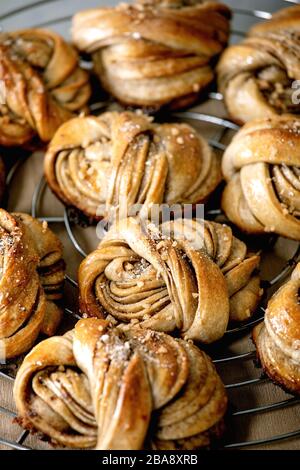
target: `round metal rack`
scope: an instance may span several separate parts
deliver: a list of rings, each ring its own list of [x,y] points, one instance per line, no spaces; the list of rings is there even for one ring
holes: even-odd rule
[[[233,328],[228,329],[225,336],[226,347],[221,349],[223,355],[210,351],[214,362],[218,368],[223,365],[237,363],[242,367],[247,362],[255,360],[255,351],[253,347],[249,351],[238,353],[232,353],[229,347],[231,339],[239,335],[250,335],[252,327],[263,319],[265,303],[269,290],[278,287],[284,278],[289,274],[300,258],[300,247],[299,243],[293,254],[283,267],[270,279],[264,282],[265,292],[264,300],[251,320]],[[222,152],[225,148],[224,139],[227,132],[236,132],[240,127],[228,120],[205,112],[185,111],[172,114],[174,118],[190,120],[213,127],[214,131],[213,138],[209,139],[210,145],[217,150]],[[50,224],[62,224],[75,250],[84,258],[87,254],[76,237],[74,229],[75,225],[67,208],[61,216],[52,217],[41,214],[40,206],[46,186],[43,176],[32,193],[31,215]],[[300,400],[288,394],[286,398],[273,403],[269,403],[243,409],[231,409],[229,413],[230,422],[234,428],[234,418],[245,416],[250,417],[254,415],[293,406],[300,410]],[[282,440],[300,437],[300,425],[298,429],[258,439],[244,440],[224,441],[223,447],[227,449],[239,448],[269,444]],[[0,22],[9,19],[13,19],[15,15],[24,14],[44,5],[51,9],[51,5],[56,0],[40,0],[23,5],[17,9],[13,9],[0,16]],[[226,384],[230,400],[230,392],[236,390],[243,390],[243,387],[255,386],[269,381],[267,377],[261,375],[257,377],[247,377],[242,380]],[[0,444],[16,450],[28,450],[33,449],[27,443],[28,431],[21,431],[15,441],[11,441],[0,435]],[[233,8],[234,14],[260,19],[269,19],[272,15],[268,11],[256,10],[245,10],[238,8]],[[0,365],[0,381],[5,381],[13,383],[17,366],[12,363]],[[47,20],[30,26],[43,27],[50,27],[65,23],[67,28],[72,15],[65,15]],[[13,186],[14,179],[25,159],[19,159],[11,169],[7,177],[7,186]],[[65,308],[65,314],[75,322],[80,318],[71,304]],[[16,417],[15,412],[2,405],[0,396],[0,416],[5,415],[12,419]],[[210,92],[208,98],[211,102],[222,102],[222,94],[215,92]],[[66,274],[66,281],[74,290],[78,289],[78,283],[70,276]],[[98,113],[107,103],[93,103],[91,112]],[[220,215],[220,210],[212,209],[207,212],[206,216],[213,219]],[[244,36],[245,32],[233,30],[233,35],[237,37]],[[288,0],[280,2],[285,5]],[[293,0],[288,3],[299,3]]]

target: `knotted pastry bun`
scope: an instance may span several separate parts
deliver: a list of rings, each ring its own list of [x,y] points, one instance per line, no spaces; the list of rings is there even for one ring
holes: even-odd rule
[[[218,76],[219,88],[223,95],[227,109],[231,117],[238,122],[244,123],[253,119],[272,117],[277,114],[288,113],[300,114],[299,93],[293,98],[294,89],[292,85],[294,80],[300,80],[300,5],[284,9],[273,15],[271,20],[256,25],[251,29],[247,38],[239,44],[232,46],[225,50],[218,64]]]
[[[222,420],[228,403],[224,387],[210,359],[193,344],[173,338],[165,334],[139,328],[111,328],[106,320],[86,319],[78,322],[73,330],[63,336],[50,338],[38,344],[25,359],[18,372],[14,387],[14,396],[21,424],[27,428],[43,432],[54,443],[74,448],[95,448],[99,450],[138,450],[146,447],[165,450],[190,450],[209,446],[212,436],[220,434],[222,427]]]
[[[223,155],[222,168],[227,184],[222,197],[222,207],[228,218],[242,230],[251,233],[273,232],[291,239],[300,240],[300,119],[289,115],[281,115],[267,119],[257,120],[247,123],[235,136]]]
[[[61,307],[56,302],[62,298],[62,288],[64,280],[65,266],[62,256],[62,247],[60,242],[53,232],[48,229],[46,225],[26,214],[20,213],[11,214],[0,208],[0,264],[1,268],[0,291],[0,337],[1,349],[0,354],[1,358],[9,359],[28,351],[34,343],[40,332],[49,335],[53,335],[60,321],[63,312]]]
[[[300,278],[300,263],[298,263],[289,280],[273,295],[268,304],[265,315],[264,322],[256,326],[253,332],[253,337],[257,350],[257,354],[264,370],[270,378],[279,384],[285,389],[290,392],[300,395],[300,307],[299,300]]]
[[[163,224],[159,230],[154,224],[142,225],[133,217],[115,224],[108,232],[97,249],[82,262],[79,269],[80,311],[89,316],[106,317],[121,322],[140,323],[142,327],[165,332],[177,331],[185,338],[210,343],[222,337],[226,330],[229,317],[233,320],[244,320],[250,317],[257,305],[261,294],[259,277],[255,271],[259,264],[260,258],[256,255],[248,255],[246,245],[232,235],[231,229],[224,225],[199,220],[183,219]]]
[[[198,96],[200,91],[210,83],[214,78],[212,59],[220,53],[228,43],[230,10],[224,5],[215,2],[187,1],[182,0],[156,1],[149,0],[145,2],[137,2],[132,5],[121,3],[117,7],[92,9],[77,13],[73,19],[72,35],[75,44],[80,50],[92,55],[95,70],[104,88],[121,102],[128,105],[151,107],[155,108],[168,104],[177,108],[191,104]]]
[[[141,206],[140,211],[146,215],[153,204],[197,203],[205,201],[221,180],[220,162],[207,143],[193,128],[186,124],[154,124],[148,116],[129,112],[108,112],[96,117],[80,117],[70,120],[59,128],[50,144],[45,157],[45,174],[49,185],[54,192],[65,204],[74,206],[93,219],[100,219],[111,214],[115,208],[124,211],[127,217],[131,209],[136,203]]]
[[[78,66],[78,53],[58,35],[51,31],[39,29],[26,29],[0,35],[0,80],[4,83],[5,99],[4,104],[0,104],[0,144],[6,146],[20,146],[26,144],[35,136],[46,142],[50,140],[58,127],[73,116],[77,112],[83,110],[90,96],[90,88],[88,74]]]

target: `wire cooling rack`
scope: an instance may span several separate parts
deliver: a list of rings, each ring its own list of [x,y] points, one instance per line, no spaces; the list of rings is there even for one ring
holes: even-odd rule
[[[249,339],[252,327],[262,320],[267,300],[270,295],[289,274],[300,258],[300,245],[296,244],[293,248],[290,256],[271,277],[262,281],[265,292],[262,302],[253,318],[244,324],[228,329],[222,341],[218,345],[214,345],[209,351],[226,385],[231,405],[229,413],[229,431],[222,446],[227,449],[262,445],[266,446],[279,441],[295,439],[300,439],[300,423],[297,429],[285,429],[275,434],[268,435],[268,420],[262,419],[267,414],[274,413],[278,410],[292,408],[292,413],[300,415],[300,399],[291,396],[283,392],[279,388],[272,385],[267,377],[263,376],[261,370],[252,365],[255,358],[255,350]],[[205,111],[206,102],[204,106],[197,107],[197,109],[173,114],[173,117],[193,122],[195,126],[200,125],[210,129],[210,145],[215,149],[222,152],[225,148],[226,137],[237,131],[239,127],[230,121],[219,116]],[[46,188],[46,183],[43,176],[33,191],[31,203],[31,214],[35,217],[54,225],[59,224],[64,228],[73,247],[83,259],[86,255],[85,250],[77,236],[78,228],[69,210],[65,209],[61,216],[49,216],[42,214],[41,204]],[[54,0],[41,0],[23,5],[17,9],[11,9],[0,16],[0,21],[9,22],[21,14],[26,15],[31,11],[35,19],[37,9],[48,4],[48,11],[51,11],[50,19],[29,25],[37,27],[68,27],[73,11],[79,8],[72,0],[72,10],[70,15],[57,16],[57,10],[50,5],[58,2]],[[262,416],[261,426],[263,435],[258,438],[248,438],[247,433],[236,436],[234,431],[236,419],[247,419],[239,424],[239,430],[248,424],[257,416]],[[28,443],[29,431],[19,431],[19,435],[13,440],[7,439],[5,435],[0,436],[0,445],[17,450],[29,450],[33,448]],[[234,15],[248,18],[252,21],[265,20],[271,18],[271,12],[260,10],[244,10],[240,8],[233,8]],[[257,403],[257,387],[265,384],[276,389],[275,400],[270,398],[270,394],[263,394],[270,399],[267,403]],[[11,363],[0,367],[0,380],[13,384],[15,372],[17,366]],[[7,180],[8,187],[13,187],[15,178],[27,158],[18,160],[8,173]],[[212,91],[208,96],[208,102],[215,109],[222,106],[222,94]],[[3,403],[0,395],[0,420],[5,416],[12,419],[16,417],[15,412]],[[75,323],[79,317],[73,304],[65,306],[65,315]],[[211,208],[206,213],[206,218],[215,219],[221,216],[220,210]],[[66,281],[76,293],[78,288],[77,281],[71,275],[66,275]],[[243,338],[243,349],[236,352],[232,346],[237,338]],[[93,103],[91,112],[98,113],[108,103]],[[242,395],[245,402],[250,402],[249,397],[252,393],[255,397],[254,402],[245,407],[238,406]],[[281,242],[279,238],[268,239],[269,251],[275,250],[276,244]],[[246,33],[233,28],[232,35],[234,40],[238,40]],[[242,378],[238,379],[233,378],[230,369],[234,366],[240,372]],[[288,428],[288,418],[284,424]],[[299,3],[293,0],[288,3]],[[286,5],[287,1],[280,2]]]

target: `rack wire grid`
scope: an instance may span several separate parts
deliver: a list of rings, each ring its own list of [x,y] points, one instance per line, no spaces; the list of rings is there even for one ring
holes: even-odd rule
[[[270,382],[268,378],[262,375],[262,371],[253,365],[255,357],[255,351],[250,339],[252,327],[263,319],[265,305],[269,296],[289,274],[300,258],[300,244],[295,244],[292,248],[292,252],[286,261],[272,277],[263,281],[265,291],[264,300],[251,320],[239,326],[227,330],[224,338],[219,345],[212,347],[209,351],[226,385],[229,397],[230,407],[229,415],[230,429],[234,429],[236,419],[245,418],[247,423],[257,415],[262,415],[291,407],[293,413],[300,413],[300,399],[287,394],[274,385],[268,385],[280,391],[274,396],[279,396],[276,401],[269,402],[240,409],[239,404],[241,394],[246,395],[245,390],[252,392],[255,387]],[[24,3],[17,1],[19,8],[13,8],[0,15],[0,24],[11,25],[18,16],[26,21],[26,15],[30,14],[30,18],[49,18],[39,23],[35,22],[28,26],[35,27],[52,27],[60,32],[65,33],[69,28],[71,16],[75,11],[80,9],[80,2],[74,1],[61,3],[67,4],[70,14],[59,16],[61,10],[54,7],[58,2],[54,0],[40,0],[40,1]],[[225,149],[224,139],[238,130],[239,126],[228,120],[218,116],[222,107],[222,95],[217,92],[210,92],[205,103],[196,110],[175,113],[172,117],[182,119],[211,128],[212,135],[209,141],[211,146],[219,152]],[[32,195],[31,210],[32,215],[50,224],[59,224],[64,227],[72,245],[82,258],[86,256],[85,250],[75,234],[76,225],[67,208],[61,216],[49,216],[41,214],[40,205],[45,192],[46,182],[42,176]],[[222,446],[226,449],[239,449],[252,446],[268,445],[283,440],[300,439],[300,427],[292,430],[288,429],[282,432],[253,439],[241,436],[232,436],[228,433]],[[17,450],[30,450],[34,448],[27,444],[29,435],[28,431],[20,430],[15,440],[8,440],[4,435],[0,437],[0,445]],[[273,15],[268,11],[233,8],[234,17],[246,18],[250,20],[250,24],[256,21],[269,19]],[[0,366],[0,381],[5,381],[13,384],[16,366],[11,363]],[[9,172],[7,178],[7,187],[13,187],[15,177],[26,158],[18,159]],[[238,370],[244,372],[245,377],[239,380],[225,380],[231,375],[226,368],[238,364]],[[241,336],[245,339],[243,343],[250,350],[233,352],[231,347],[236,338]],[[16,413],[0,401],[0,414],[12,419],[16,418]],[[68,305],[65,309],[65,314],[75,323],[79,317],[73,305]],[[107,102],[92,103],[92,112],[97,113],[107,106]],[[206,212],[206,217],[214,219],[218,218],[221,214],[219,209],[211,209]],[[232,29],[232,39],[235,43],[246,33],[237,29]],[[71,275],[66,275],[66,281],[76,293],[78,286],[76,281]],[[205,113],[205,106],[209,103],[210,108],[217,109],[216,113]],[[276,3],[282,3],[277,7],[299,2],[286,0]],[[280,240],[276,238],[272,240],[273,249]],[[47,10],[40,15],[40,9],[48,6]],[[266,425],[262,432],[268,434]]]

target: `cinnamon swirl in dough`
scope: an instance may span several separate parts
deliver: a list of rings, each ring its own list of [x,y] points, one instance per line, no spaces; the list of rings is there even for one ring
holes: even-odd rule
[[[88,74],[78,66],[78,53],[58,35],[51,31],[39,29],[27,29],[14,32],[0,34],[0,80],[4,83],[5,93],[4,104],[0,104],[0,144],[6,146],[21,146],[31,141],[34,136],[38,136],[42,141],[49,141],[58,127],[77,112],[83,110],[90,96],[90,88]]]
[[[80,307],[82,313],[89,316],[106,317],[121,322],[140,323],[142,327],[165,332],[177,331],[185,338],[196,340],[205,343],[210,343],[221,338],[226,330],[229,319],[240,321],[249,318],[257,306],[261,293],[259,275],[255,272],[260,260],[259,256],[248,254],[246,245],[235,237],[228,226],[200,220],[182,219],[162,224],[159,229],[152,223],[140,224],[136,218],[125,219],[111,227],[97,249],[81,263],[79,270]]]
[[[26,214],[20,213],[11,214],[0,208],[0,265],[1,269],[0,288],[0,334],[1,346],[0,355],[2,359],[9,359],[28,351],[34,343],[40,332],[50,336],[54,334],[62,315],[62,309],[56,302],[62,298],[62,288],[64,280],[65,266],[62,256],[62,247],[60,242],[53,232],[48,229],[46,224],[39,221]]]
[[[218,73],[219,89],[223,94],[226,106],[231,117],[238,122],[243,123],[253,119],[271,117],[278,114],[289,113],[300,114],[299,93],[292,99],[296,91],[292,83],[300,78],[300,4],[282,10],[273,15],[272,19],[266,22],[255,25],[250,31],[248,36],[244,41],[225,50],[218,64]]]
[[[279,384],[288,391],[295,394],[300,395],[300,305],[299,300],[300,278],[300,264],[299,262],[292,274],[291,279],[284,284],[273,296],[269,302],[266,310],[264,322],[256,326],[253,332],[253,337],[257,350],[258,357],[264,370],[270,378]]]
[[[86,319],[78,322],[73,330],[63,336],[50,338],[38,344],[27,356],[18,372],[14,387],[14,396],[19,416],[19,421],[24,427],[42,432],[54,443],[73,448],[95,448],[99,450],[137,450],[145,448],[164,450],[191,450],[209,446],[211,439],[222,432],[222,421],[228,403],[224,387],[209,357],[191,343],[175,339],[165,334],[142,329],[136,326],[131,328],[111,328],[106,320]]]
[[[121,102],[128,105],[151,107],[156,108],[167,104],[177,108],[191,104],[198,96],[200,91],[213,80],[214,58],[226,47],[229,31],[230,9],[224,5],[216,2],[205,2],[194,0],[146,0],[130,4],[122,3],[115,7],[105,7],[79,12],[74,16],[72,31],[74,44],[82,51],[91,54],[96,72],[104,88]]]
[[[127,216],[133,207],[141,214],[147,215],[153,204],[191,204],[205,201],[219,183],[221,179],[220,161],[203,138],[189,125],[180,123],[168,124],[154,124],[148,116],[129,112],[108,112],[96,117],[91,116],[74,118],[61,126],[50,143],[45,159],[45,174],[50,187],[65,204],[74,206],[93,219],[100,219],[105,216],[111,216],[115,210]]]
[[[248,122],[235,136],[223,155],[222,168],[227,184],[222,197],[222,207],[228,218],[242,230],[251,233],[273,232],[288,238],[300,240],[300,120],[290,114]]]

